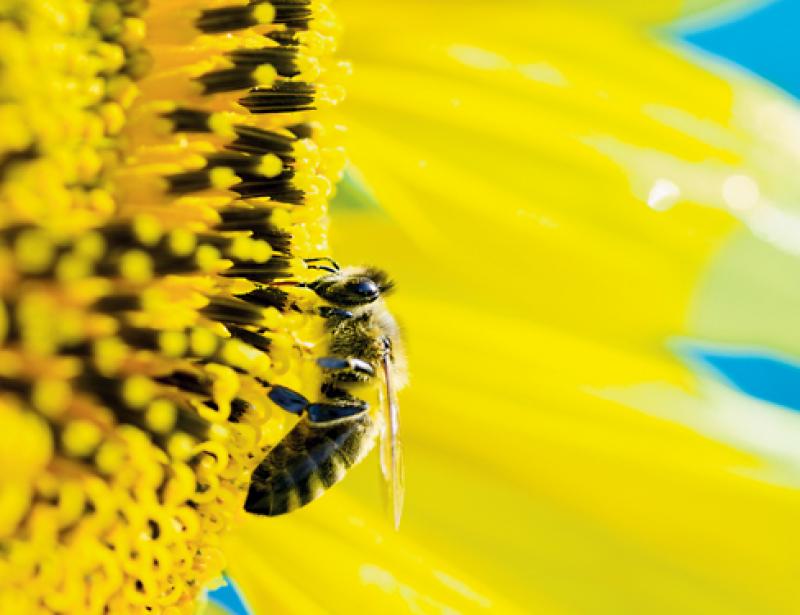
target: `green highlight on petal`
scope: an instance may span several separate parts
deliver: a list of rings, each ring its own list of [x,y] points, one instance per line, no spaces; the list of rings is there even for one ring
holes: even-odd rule
[[[334,213],[338,211],[364,213],[374,213],[383,211],[382,207],[372,191],[367,184],[364,177],[353,165],[346,167],[343,177],[336,187],[336,194],[331,203],[331,207]]]

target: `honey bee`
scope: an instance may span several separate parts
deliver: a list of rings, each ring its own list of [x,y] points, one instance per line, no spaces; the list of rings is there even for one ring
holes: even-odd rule
[[[403,503],[403,471],[401,443],[399,437],[399,410],[396,393],[406,382],[406,364],[397,324],[385,306],[383,296],[394,288],[386,273],[376,268],[349,268],[341,270],[330,260],[331,266],[314,266],[328,273],[306,285],[328,304],[318,311],[325,321],[329,339],[329,355],[316,360],[324,373],[320,400],[312,402],[298,393],[280,385],[273,386],[268,393],[271,400],[285,410],[301,416],[300,421],[267,455],[253,473],[245,505],[247,512],[270,516],[280,515],[309,503],[342,479],[346,472],[369,453],[380,435],[380,466],[395,528],[399,526]],[[352,393],[354,388],[373,383],[378,386],[381,411],[374,419],[369,412],[369,404]]]

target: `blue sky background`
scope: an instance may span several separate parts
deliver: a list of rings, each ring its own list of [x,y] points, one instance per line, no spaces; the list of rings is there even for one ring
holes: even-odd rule
[[[683,32],[682,37],[687,41],[716,55],[726,58],[771,81],[796,97],[800,98],[800,43],[798,39],[798,28],[800,24],[800,0],[775,0],[744,16],[706,29]]]
[[[800,43],[796,32],[800,23],[800,0],[774,0],[749,13],[727,21],[698,29],[679,32],[680,36],[692,45],[732,62],[770,81],[795,97],[800,99]],[[731,349],[726,351],[695,345],[684,355],[690,363],[746,394],[794,411],[800,411],[800,366],[787,357],[766,353],[760,354],[744,349]]]
[[[692,45],[728,60],[772,82],[794,96],[800,99],[800,39],[797,35],[800,24],[800,0],[776,0],[767,3],[757,10],[722,23],[706,24],[676,32],[678,36]],[[686,358],[697,367],[703,367],[723,381],[749,395],[795,410],[800,410],[800,366],[781,357],[737,351],[726,352],[694,344]],[[248,611],[235,586],[231,584],[208,594],[211,600],[224,608],[232,615],[248,615]]]

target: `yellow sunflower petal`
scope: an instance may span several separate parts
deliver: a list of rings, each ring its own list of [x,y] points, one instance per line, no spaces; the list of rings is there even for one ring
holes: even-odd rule
[[[487,584],[485,579],[470,577],[455,563],[442,558],[442,554],[426,547],[425,542],[393,531],[374,510],[370,511],[341,496],[329,496],[327,505],[311,505],[299,514],[279,519],[253,519],[226,547],[243,556],[231,561],[231,573],[246,593],[255,613],[337,613],[360,612],[400,613],[409,612],[487,612],[493,609],[514,615],[530,611],[515,605],[501,592]],[[545,613],[555,608],[542,597],[529,600],[529,608]],[[269,552],[277,557],[264,556]]]
[[[701,15],[707,18],[710,11],[716,19],[723,11],[732,12],[759,3],[759,0],[662,0],[644,3],[630,2],[626,0],[574,0],[574,4],[582,9],[594,11],[605,15],[609,15],[636,23],[643,23],[664,22],[687,17]]]
[[[349,150],[359,177],[385,212],[361,209],[339,214],[332,234],[337,255],[383,264],[397,277],[399,290],[393,304],[407,331],[412,385],[402,397],[408,473],[407,511],[401,537],[381,537],[392,548],[377,552],[368,537],[388,532],[364,511],[379,508],[370,462],[350,474],[345,487],[289,518],[254,522],[236,552],[254,540],[273,547],[261,566],[286,566],[286,576],[299,584],[310,578],[317,606],[335,614],[369,602],[380,612],[408,612],[404,596],[428,596],[459,610],[423,565],[407,566],[397,558],[400,543],[420,563],[435,554],[453,580],[485,599],[460,608],[577,613],[794,613],[799,607],[792,564],[800,496],[791,486],[799,474],[760,434],[725,429],[737,418],[754,428],[765,405],[699,378],[672,354],[670,341],[691,336],[798,349],[794,334],[779,338],[800,302],[774,267],[796,262],[786,254],[792,235],[780,235],[796,192],[797,149],[792,137],[798,112],[780,96],[738,76],[708,70],[630,26],[587,9],[510,5],[495,29],[483,6],[414,2],[398,7],[343,0],[347,53],[356,67],[342,121],[350,125]],[[318,526],[340,537],[344,576],[317,569]],[[384,571],[388,594],[377,599],[369,582],[347,583],[363,566]],[[763,293],[780,322],[758,322],[747,315]],[[797,428],[797,418],[784,412],[781,419],[764,415],[773,430]],[[725,251],[753,232],[759,238],[730,261]],[[260,589],[252,575],[244,590],[255,597]],[[760,254],[741,275],[742,260]],[[725,320],[725,305],[739,301]]]

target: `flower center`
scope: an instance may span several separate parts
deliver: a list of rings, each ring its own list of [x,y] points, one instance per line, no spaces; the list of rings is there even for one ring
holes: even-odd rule
[[[199,590],[223,571],[219,539],[242,509],[250,476],[268,448],[292,427],[295,420],[269,400],[275,382],[309,398],[319,394],[323,375],[314,358],[326,335],[314,291],[295,284],[320,277],[305,262],[327,256],[327,200],[344,161],[334,130],[324,124],[324,109],[340,101],[343,64],[333,59],[337,26],[324,2],[299,0],[243,3],[160,1],[147,8],[140,0],[10,0],[0,10],[0,459],[8,470],[0,480],[0,612],[190,613]]]

